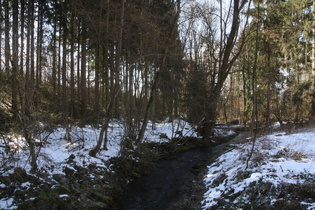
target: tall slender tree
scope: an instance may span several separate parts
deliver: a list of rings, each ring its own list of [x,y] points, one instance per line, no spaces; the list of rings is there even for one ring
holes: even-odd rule
[[[315,26],[313,26],[313,38],[312,55],[312,72],[313,78],[312,82],[313,86],[313,91],[312,108],[312,118],[315,118]],[[315,17],[315,0],[313,0],[313,20]]]
[[[117,96],[119,93],[121,89],[119,81],[119,76],[121,65],[121,60],[122,44],[123,28],[124,24],[125,6],[125,0],[121,0],[121,4],[120,23],[119,35],[117,41],[116,61],[115,66],[115,82],[113,90],[112,90],[110,99],[109,104],[106,111],[105,120],[102,126],[97,144],[89,153],[89,155],[94,156],[98,153],[101,148],[102,142],[103,144],[104,133],[107,132],[108,127],[110,119],[111,119],[113,110]],[[104,145],[104,148],[107,149],[107,145]]]
[[[15,118],[17,118],[18,112],[18,88],[19,84],[18,79],[19,70],[18,65],[19,57],[18,52],[19,44],[18,40],[19,36],[18,31],[18,17],[19,15],[18,0],[14,1],[13,2],[13,6],[12,4],[13,12],[13,28],[12,37],[13,35],[12,42],[12,48],[13,52],[12,59],[12,76],[11,74],[12,80],[12,109],[14,117]]]
[[[5,12],[4,10],[5,16],[5,69],[6,73],[9,73],[10,69],[11,50],[10,49],[10,32],[11,28],[10,19],[10,2],[9,0],[5,0],[4,2]]]

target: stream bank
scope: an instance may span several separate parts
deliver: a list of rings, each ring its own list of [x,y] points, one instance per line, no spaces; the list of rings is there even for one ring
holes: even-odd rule
[[[215,140],[217,141],[209,146],[196,148],[175,154],[170,154],[169,156],[151,164],[151,167],[147,170],[146,175],[130,182],[123,191],[122,195],[115,201],[112,209],[133,210],[143,210],[148,209],[152,210],[165,209],[201,209],[201,202],[205,188],[202,180],[206,170],[206,166],[217,157],[229,149],[229,142],[235,135]]]

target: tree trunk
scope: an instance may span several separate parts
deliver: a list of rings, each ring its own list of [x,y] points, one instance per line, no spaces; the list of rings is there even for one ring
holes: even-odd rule
[[[20,20],[21,19],[20,23],[21,27],[20,32],[21,30],[21,38],[20,55],[21,55],[20,58],[20,75],[23,76],[24,74],[24,68],[23,70],[24,64],[24,34],[25,24],[24,26],[25,22],[25,13],[24,15],[25,9],[25,0],[21,0],[21,16]]]
[[[77,46],[76,48],[78,53],[77,58],[77,64],[76,69],[77,67],[77,87],[78,85],[77,92],[77,100],[80,100],[81,96],[81,88],[79,88],[79,87],[81,83],[81,75],[80,66],[81,62],[80,62],[82,58],[81,54],[82,52],[80,54],[80,49],[82,48],[81,43],[82,36],[80,32],[82,23],[79,20],[78,23],[78,29],[77,27],[78,32],[77,37],[78,35],[77,40]],[[79,109],[78,111],[80,111]]]
[[[52,55],[52,82],[53,92],[53,96],[56,96],[57,94],[57,85],[56,87],[57,81],[57,50],[56,52],[57,44],[57,15],[55,15],[53,19],[54,24],[53,29],[53,35],[52,40],[53,38]],[[56,2],[54,3],[57,4]]]
[[[312,74],[313,78],[312,81],[313,89],[313,93],[312,98],[313,96],[312,103],[312,109],[311,116],[312,114],[312,119],[315,120],[315,26],[313,29],[313,41],[312,46],[313,44],[312,53]],[[315,0],[313,0],[313,13],[315,19]]]
[[[62,92],[61,87],[62,83],[61,81],[62,77],[61,72],[61,67],[62,63],[61,58],[62,60],[61,56],[62,54],[61,50],[61,46],[62,36],[59,36],[58,39],[58,51],[57,55],[58,53],[57,70],[57,94],[59,98],[62,95],[61,90]],[[63,25],[59,24],[59,33],[63,32],[62,31],[62,26]],[[61,13],[60,15],[62,15]]]
[[[136,144],[138,145],[142,142],[146,128],[148,123],[150,110],[152,105],[154,101],[154,97],[156,89],[159,83],[161,75],[161,71],[164,69],[165,57],[164,57],[162,62],[162,66],[160,70],[156,73],[155,78],[153,82],[153,84],[151,88],[151,94],[148,102],[146,107],[145,114],[143,120],[143,122],[141,128],[139,132],[138,139],[137,137]]]
[[[252,93],[253,91],[252,98],[253,104],[251,121],[251,128],[250,130],[252,138],[252,146],[248,157],[246,161],[246,168],[244,169],[247,169],[249,165],[248,164],[253,154],[256,142],[257,133],[258,125],[258,112],[257,95],[256,91],[257,81],[257,67],[259,51],[259,40],[260,20],[259,21],[260,14],[260,5],[258,1],[257,21],[255,41],[255,52],[252,76]]]
[[[39,87],[40,83],[41,85],[42,77],[42,51],[43,33],[43,4],[40,0],[38,3],[38,19],[37,24],[38,22],[37,35],[37,51],[36,56],[37,54],[36,72],[36,87]]]
[[[11,27],[10,20],[10,14],[9,16],[10,9],[9,0],[5,0],[5,70],[7,74],[9,74],[10,68],[10,61],[11,57],[10,46],[10,31]]]
[[[31,19],[30,24],[31,25],[27,27],[31,27],[31,41],[30,46],[31,44],[30,57],[30,88],[32,93],[31,94],[32,100],[33,102],[33,97],[35,78],[35,63],[34,59],[35,51],[35,45],[34,28],[34,18],[35,20],[34,13],[34,0],[30,0],[29,3],[30,16],[29,18]]]
[[[66,0],[63,4],[62,11],[62,20],[61,22],[63,30],[62,39],[63,39],[62,50],[62,99],[63,115],[63,119],[66,130],[65,136],[65,140],[71,142],[70,131],[70,126],[68,120],[68,98],[67,77],[67,43],[68,37],[67,18],[67,2]]]
[[[95,83],[94,106],[94,110],[95,116],[99,116],[100,106],[100,46],[98,43],[96,47],[95,60]]]
[[[26,48],[26,60],[25,79],[25,99],[24,112],[27,117],[31,116],[30,115],[30,99],[31,101],[30,92],[30,72],[31,48],[31,30],[33,30],[31,26],[32,26],[32,7],[30,3],[29,3],[28,7],[27,18],[27,29]]]
[[[119,82],[115,82],[113,91],[111,92],[111,96],[109,104],[107,108],[105,118],[106,116],[106,118],[102,126],[97,144],[89,153],[89,155],[95,157],[96,155],[99,151],[101,147],[104,137],[104,133],[107,132],[109,122],[112,116],[113,109],[115,105],[116,99],[120,91],[120,84]],[[123,30],[124,22],[125,4],[125,0],[122,0],[121,3],[120,29],[119,36],[117,42],[116,60],[115,67],[115,74],[116,80],[119,75],[121,63],[121,58],[122,42]],[[103,146],[104,149],[107,149],[107,145],[105,143]],[[104,142],[107,143],[107,140]]]
[[[3,10],[3,3],[4,5],[3,1],[0,1],[0,14],[4,15],[3,14],[6,12],[4,11]],[[4,48],[0,47],[0,61],[2,61],[2,49]],[[1,27],[0,28],[0,37],[2,37],[3,32],[3,27]],[[3,25],[4,18],[1,18],[0,20],[0,24],[3,26],[4,24]],[[0,62],[0,71],[3,71],[2,64],[4,62]],[[2,46],[2,38],[0,40],[0,46]]]
[[[19,61],[18,52],[18,35],[18,0],[14,1],[13,2],[13,32],[12,45],[13,49],[12,68],[12,105],[13,117],[16,119],[18,112],[18,84],[19,86],[18,79],[18,59]]]
[[[87,46],[86,39],[86,34],[85,36],[86,30],[84,24],[82,24],[82,28],[81,47],[81,85],[80,89],[81,93],[81,118],[82,120],[85,116],[86,108],[86,87],[86,44]]]
[[[66,104],[67,96],[67,55],[67,43],[68,33],[66,15],[67,17],[67,5],[66,0],[63,4],[62,24],[62,33],[63,31],[62,38],[63,39],[62,46],[62,102],[65,110],[67,108],[65,102]]]
[[[217,82],[213,88],[211,96],[211,100],[205,115],[204,130],[204,134],[203,139],[208,139],[213,132],[216,123],[218,100],[219,102],[220,93],[226,79],[230,72],[232,67],[239,55],[242,48],[243,44],[241,43],[239,51],[237,53],[233,53],[234,46],[236,45],[236,40],[238,36],[239,27],[240,23],[240,15],[241,11],[247,2],[248,1],[233,0],[233,4],[232,23],[227,40],[224,46],[220,44],[220,55],[219,62],[218,77]]]
[[[71,41],[70,52],[71,56],[70,54],[71,59],[70,64],[70,103],[70,109],[71,111],[70,116],[73,117],[73,112],[75,108],[75,77],[74,73],[75,69],[75,60],[74,56],[75,50],[75,32],[74,34],[75,27],[74,22],[75,20],[74,11],[72,11],[71,15],[70,34],[71,38],[70,43]]]

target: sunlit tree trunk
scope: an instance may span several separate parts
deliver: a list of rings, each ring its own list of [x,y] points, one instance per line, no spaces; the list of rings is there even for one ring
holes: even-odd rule
[[[2,0],[0,2],[0,24],[3,26],[3,22],[4,18],[3,16],[4,14],[3,7],[4,5]],[[2,71],[5,69],[2,69],[2,52],[3,54],[2,49],[4,48],[0,47],[0,71]],[[0,28],[0,37],[2,37],[3,32],[3,27],[1,27]],[[0,40],[0,46],[2,46],[2,38]]]
[[[58,36],[58,48],[57,59],[58,57],[57,64],[57,93],[58,97],[61,96],[61,90],[62,92],[61,87],[62,84],[61,79],[62,79],[61,68],[62,62],[61,57],[62,53],[61,50],[62,36]],[[62,27],[60,23],[59,25],[59,33],[63,32],[62,31]]]
[[[315,119],[315,26],[313,29],[313,41],[312,46],[313,44],[312,51],[312,72],[313,80],[312,78],[313,89],[313,93],[312,106],[312,110],[311,114],[313,119]],[[313,15],[315,19],[315,0],[313,0]]]
[[[257,94],[256,88],[257,84],[257,68],[258,58],[259,52],[258,54],[259,48],[259,40],[260,20],[259,21],[260,13],[260,5],[258,2],[257,17],[255,40],[255,44],[254,61],[252,75],[252,85],[251,83],[252,89],[252,99],[253,105],[251,119],[251,127],[252,145],[249,155],[246,161],[246,169],[247,169],[249,165],[248,164],[253,154],[256,142],[257,133],[258,125],[258,113]]]
[[[233,8],[231,16],[232,20],[228,35],[227,35],[225,44],[220,46],[220,52],[219,65],[217,77],[217,82],[212,88],[210,96],[211,100],[208,105],[205,115],[204,128],[204,133],[203,138],[208,139],[212,133],[215,126],[217,115],[217,108],[219,99],[223,85],[232,68],[233,65],[238,57],[244,41],[241,41],[239,51],[235,53],[233,51],[235,48],[237,37],[238,39],[239,32],[241,13],[247,2],[246,0],[233,0],[232,6]],[[223,31],[227,31],[226,27]]]

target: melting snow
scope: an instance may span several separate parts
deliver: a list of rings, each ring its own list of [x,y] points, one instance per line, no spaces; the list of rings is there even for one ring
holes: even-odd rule
[[[284,133],[274,133],[270,135],[264,136],[257,139],[254,151],[253,156],[249,162],[249,166],[246,170],[246,160],[252,145],[250,142],[241,144],[233,144],[235,148],[222,155],[208,167],[208,173],[204,179],[208,191],[204,194],[203,209],[214,207],[221,196],[228,193],[233,189],[233,195],[243,191],[252,183],[259,181],[272,183],[275,186],[285,183],[303,183],[305,180],[301,174],[315,174],[315,131],[311,132],[304,132],[287,135]],[[307,205],[309,209],[315,208],[315,203],[304,203],[301,204]],[[244,177],[238,176],[247,172],[248,176]]]

